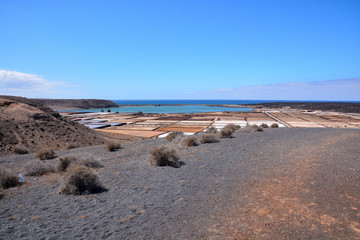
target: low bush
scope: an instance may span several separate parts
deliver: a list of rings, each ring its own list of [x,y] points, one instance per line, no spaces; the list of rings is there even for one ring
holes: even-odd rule
[[[152,165],[163,166],[171,166],[176,168],[180,167],[179,156],[177,152],[174,148],[171,148],[166,146],[162,146],[160,147],[156,147],[150,151],[151,157],[150,162]]]
[[[0,186],[5,189],[17,186],[18,184],[19,186],[18,176],[14,173],[9,170],[2,167],[0,167]]]
[[[218,132],[217,128],[216,128],[213,126],[212,126],[205,131],[208,133],[217,133]]]
[[[83,158],[79,159],[76,160],[76,164],[86,166],[84,167],[95,168],[101,168],[105,166],[101,163],[101,161],[94,159],[90,157],[87,158]]]
[[[279,127],[278,123],[273,123],[273,125],[272,123],[270,127],[273,128],[278,128]]]
[[[220,133],[220,136],[223,138],[230,138],[234,136],[232,135],[234,131],[232,129],[228,128],[223,128]]]
[[[260,127],[265,128],[269,128],[268,124],[262,123],[260,126]]]
[[[109,151],[115,151],[119,149],[121,149],[121,144],[119,143],[114,142],[110,142],[106,144],[106,149]]]
[[[205,143],[214,143],[219,142],[219,140],[216,134],[210,133],[206,133],[208,134],[202,134],[200,139],[200,143],[204,144]]]
[[[237,130],[241,128],[239,125],[232,124],[228,124],[223,128],[231,131],[233,132],[233,133]]]
[[[43,149],[38,152],[37,151],[36,157],[37,157],[42,160],[53,159],[57,157],[55,153],[52,149]]]
[[[177,136],[179,136],[183,135],[183,133],[179,131],[175,131],[173,132],[172,132],[166,136],[166,140],[170,141],[174,140]]]
[[[263,132],[263,128],[260,126],[254,125],[252,126],[254,130],[254,131],[261,132]]]
[[[76,161],[76,158],[72,156],[64,156],[66,157],[62,157],[58,159],[55,165],[55,167],[56,171],[61,172],[63,172],[67,170],[67,169],[70,165],[72,163]]]
[[[21,145],[18,145],[14,147],[13,152],[17,154],[28,154],[29,152],[29,151],[26,147]]]
[[[189,136],[183,140],[182,143],[185,147],[187,147],[198,146],[199,144],[195,136]]]
[[[74,149],[80,147],[76,144],[70,144],[67,146],[67,150]]]
[[[24,165],[25,175],[30,176],[38,176],[51,172],[55,172],[55,170],[54,166],[48,163],[38,160],[33,160]]]
[[[69,194],[73,194],[77,195],[97,193],[101,192],[106,191],[106,188],[102,186],[98,176],[90,169],[86,167],[82,166],[77,166],[68,171],[64,178],[64,182],[62,187],[60,188],[61,193],[69,195]]]

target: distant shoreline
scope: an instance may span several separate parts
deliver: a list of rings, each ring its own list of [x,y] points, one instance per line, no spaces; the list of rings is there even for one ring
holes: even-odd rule
[[[108,109],[128,107],[146,107],[169,106],[183,106],[192,105],[199,106],[218,107],[241,108],[247,108],[256,109],[257,111],[266,110],[271,110],[282,109],[286,108],[290,110],[320,111],[331,112],[354,113],[360,113],[360,103],[354,103],[332,102],[278,102],[272,103],[246,104],[158,104],[135,104],[119,105],[116,107],[108,107],[86,108],[71,108],[53,109],[61,111],[68,110],[77,110],[94,109],[103,108],[104,110]]]
[[[312,111],[322,111],[331,112],[354,113],[360,113],[360,103],[348,102],[270,102],[272,103],[267,102],[269,103],[253,104],[246,104],[246,106],[253,108],[263,109],[264,108],[281,109],[285,108],[292,109],[296,109]]]
[[[146,107],[169,106],[182,106],[193,105],[198,106],[219,107],[242,108],[249,108],[258,110],[267,109],[283,109],[285,108],[299,110],[316,111],[320,111],[356,113],[360,113],[360,102],[348,102],[330,101],[326,102],[318,101],[287,101],[247,100],[132,100],[113,100],[91,99],[35,99],[40,102],[40,103],[57,111],[94,109],[107,109],[129,107]],[[140,102],[137,104],[133,104],[130,102]],[[152,102],[148,104],[144,103],[145,101]],[[123,101],[125,104],[117,104]],[[172,102],[183,102],[181,103],[170,103]]]

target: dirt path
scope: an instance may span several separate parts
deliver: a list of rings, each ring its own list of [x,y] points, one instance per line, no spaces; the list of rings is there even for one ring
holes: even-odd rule
[[[225,227],[231,238],[238,239],[254,238],[259,239],[342,239],[360,239],[360,193],[359,189],[360,179],[358,174],[359,168],[359,150],[350,145],[351,140],[359,136],[353,132],[333,137],[327,137],[319,141],[317,145],[301,150],[305,153],[292,164],[284,168],[272,169],[266,173],[267,177],[258,181],[247,187],[249,192],[246,194],[247,204],[239,207],[234,215],[238,218]]]

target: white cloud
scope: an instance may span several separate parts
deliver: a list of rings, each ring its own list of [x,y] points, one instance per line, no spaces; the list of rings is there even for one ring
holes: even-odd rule
[[[65,85],[67,84],[64,82],[60,82],[50,81],[45,79],[41,76],[35,74],[21,73],[23,72],[4,70],[0,70],[0,94],[13,95],[18,95],[30,97],[39,97],[48,95],[50,93],[57,92],[53,89],[58,86]]]
[[[360,101],[360,78],[355,78],[351,79],[343,79],[323,81],[305,82],[283,82],[267,85],[240,86],[232,89],[220,89],[204,92],[198,92],[193,94],[196,98],[217,99],[246,99],[273,100],[320,100],[329,101],[333,100],[346,101]]]

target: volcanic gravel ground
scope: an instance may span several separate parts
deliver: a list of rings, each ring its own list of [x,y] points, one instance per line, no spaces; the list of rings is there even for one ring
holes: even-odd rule
[[[26,177],[24,185],[3,191],[3,197],[0,201],[0,239],[245,239],[339,239],[360,239],[360,233],[360,131],[344,129],[285,129],[267,129],[263,132],[245,132],[239,131],[230,139],[222,139],[219,143],[205,144],[189,148],[181,148],[177,142],[169,142],[164,139],[145,140],[123,144],[123,148],[115,152],[106,151],[103,145],[57,152],[60,155],[91,156],[102,161],[106,167],[96,170],[108,191],[99,194],[76,196],[59,194],[62,177],[58,172],[39,177]],[[164,144],[172,145],[178,149],[182,160],[186,164],[178,168],[149,166],[150,149]],[[35,157],[33,155],[0,157],[1,166],[21,171],[24,164]]]

